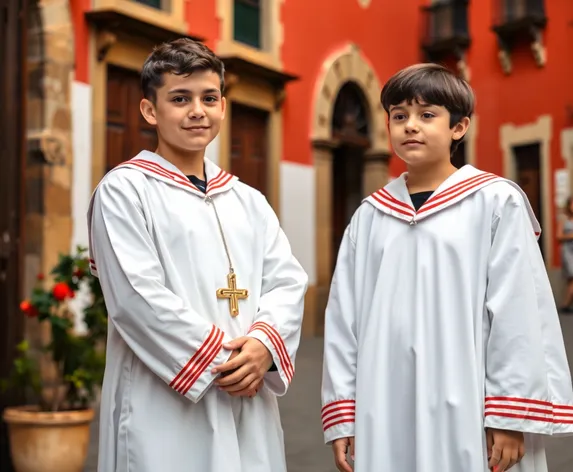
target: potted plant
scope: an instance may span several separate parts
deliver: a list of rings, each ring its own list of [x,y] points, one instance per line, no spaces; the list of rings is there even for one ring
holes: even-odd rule
[[[29,299],[22,301],[20,308],[24,316],[35,319],[49,329],[49,342],[35,353],[26,340],[18,345],[19,354],[14,363],[10,378],[2,380],[2,388],[21,388],[38,401],[34,405],[6,408],[3,417],[8,426],[12,461],[17,472],[81,472],[84,468],[89,442],[90,423],[94,415],[92,406],[102,382],[105,362],[105,339],[107,328],[107,313],[98,279],[91,275],[85,248],[78,247],[75,255],[60,255],[58,264],[52,270],[50,284],[41,273]],[[81,332],[76,329],[74,309],[71,302],[79,292],[86,299],[83,310],[83,320],[87,329]]]

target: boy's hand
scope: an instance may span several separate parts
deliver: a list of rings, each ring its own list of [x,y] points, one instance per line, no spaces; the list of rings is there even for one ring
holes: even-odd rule
[[[227,360],[227,362],[231,361],[232,360],[240,354],[240,350],[234,349],[236,350],[233,350],[230,356]],[[219,376],[224,377],[230,374],[235,371],[230,370],[225,372],[224,372]]]
[[[353,468],[348,462],[347,457],[347,453],[350,452],[350,455],[353,461],[354,459],[354,437],[348,437],[335,440],[332,445],[335,461],[337,469],[341,472],[353,472]]]
[[[222,346],[226,349],[240,352],[236,355],[232,354],[229,360],[225,363],[213,369],[213,373],[222,373],[221,377],[215,381],[216,385],[233,396],[253,396],[262,385],[263,378],[272,365],[272,358],[271,354],[264,344],[257,339],[250,337],[244,336]]]
[[[495,472],[504,472],[508,470],[520,461],[523,457],[525,453],[524,438],[523,433],[512,431],[487,428],[486,432],[487,446],[489,462],[488,467]]]

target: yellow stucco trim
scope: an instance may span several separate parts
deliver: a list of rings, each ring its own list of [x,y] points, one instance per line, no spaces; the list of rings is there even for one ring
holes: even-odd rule
[[[262,36],[262,46],[260,50],[234,41],[234,0],[217,0],[217,17],[220,22],[220,38],[217,42],[215,50],[219,56],[237,56],[254,63],[274,69],[282,70],[282,62],[280,53],[283,42],[283,25],[280,18],[280,10],[285,0],[275,0],[268,2],[262,2],[263,27]]]
[[[552,227],[553,209],[551,193],[551,179],[550,146],[552,135],[552,115],[541,115],[536,122],[518,126],[511,124],[506,124],[500,127],[500,144],[503,155],[504,175],[507,179],[516,180],[517,176],[516,164],[512,148],[516,146],[539,143],[540,147],[541,196],[543,216],[541,223],[545,236],[543,240],[543,248],[547,265],[551,265],[553,258],[553,231]]]
[[[152,25],[183,34],[188,34],[188,26],[184,19],[184,6],[185,0],[169,0],[165,2],[170,7],[161,10],[141,4],[131,0],[93,0],[92,7],[92,11],[107,10],[113,10]]]
[[[363,91],[368,103],[370,113],[372,153],[390,153],[389,139],[387,130],[385,113],[380,102],[381,84],[374,70],[367,59],[363,55],[356,45],[349,44],[326,59],[323,63],[320,75],[316,83],[314,102],[314,109],[312,118],[311,139],[318,141],[330,141],[332,137],[331,121],[336,97],[341,87],[349,81],[355,82]]]

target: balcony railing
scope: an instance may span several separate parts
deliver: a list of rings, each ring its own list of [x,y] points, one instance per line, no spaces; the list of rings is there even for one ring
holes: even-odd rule
[[[436,56],[449,53],[455,53],[468,47],[470,43],[470,37],[468,23],[468,0],[444,0],[421,9],[424,15],[422,38],[422,46],[427,55],[432,59]]]
[[[493,25],[495,30],[508,29],[520,29],[527,28],[531,26],[544,27],[547,20],[545,12],[545,0],[494,0],[493,16]]]

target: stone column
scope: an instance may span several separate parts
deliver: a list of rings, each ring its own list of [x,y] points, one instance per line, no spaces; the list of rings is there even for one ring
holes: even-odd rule
[[[315,244],[317,271],[315,306],[313,310],[309,310],[308,316],[312,318],[306,322],[312,323],[312,330],[315,335],[322,335],[324,328],[324,315],[333,271],[332,250],[332,164],[333,157],[331,143],[326,141],[314,142],[313,156],[316,180],[316,240]]]
[[[363,193],[365,197],[386,185],[388,181],[389,165],[390,154],[378,151],[368,151],[364,157],[363,182]]]
[[[72,135],[70,97],[74,66],[74,55],[73,32],[68,0],[42,0],[40,4],[43,17],[45,57],[44,94],[45,127],[41,135],[41,150],[46,164],[44,174],[44,223],[43,266],[46,273],[57,261],[59,252],[69,252],[72,231],[71,214],[72,157]]]
[[[72,157],[72,133],[70,99],[74,67],[74,53],[73,28],[68,0],[41,0],[30,6],[28,45],[27,159],[25,169],[26,184],[25,189],[26,208],[25,213],[25,250],[24,297],[29,296],[38,273],[44,273],[47,278],[58,259],[59,253],[69,253],[72,233],[71,213]],[[49,387],[42,393],[49,397],[53,396],[58,381],[57,371],[48,358],[41,356],[41,373]],[[26,335],[32,345],[45,344],[50,340],[49,325],[40,327],[33,319],[27,326]]]

